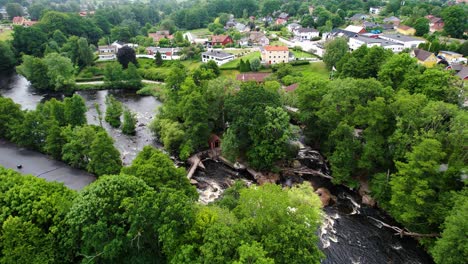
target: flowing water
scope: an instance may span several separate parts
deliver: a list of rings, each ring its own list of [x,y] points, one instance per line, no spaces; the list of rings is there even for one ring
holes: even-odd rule
[[[400,264],[433,263],[430,257],[418,246],[416,241],[410,238],[401,238],[371,218],[374,218],[390,224],[395,224],[392,219],[379,209],[368,207],[360,203],[360,198],[353,192],[342,186],[333,186],[329,180],[316,177],[303,178],[299,177],[282,179],[284,186],[309,180],[315,188],[323,187],[328,188],[337,198],[337,202],[333,205],[324,208],[324,221],[318,232],[320,239],[319,245],[323,250],[326,256],[322,263],[327,264]],[[110,92],[127,107],[137,114],[138,120],[136,136],[123,136],[119,129],[112,128],[103,122],[103,126],[115,140],[115,146],[121,151],[124,163],[128,164],[143,146],[148,145],[159,146],[153,139],[147,126],[154,116],[155,109],[162,104],[153,97],[138,96],[133,93],[119,91],[87,91],[78,93],[85,99],[88,108],[87,117],[89,124],[100,124],[94,104],[98,104],[104,114],[105,111],[105,96]],[[225,189],[232,185],[234,181],[240,179],[249,184],[253,181],[247,174],[235,171],[223,164],[208,160],[203,162],[207,170],[197,171],[193,177],[197,182],[201,202],[206,204],[219,198]],[[29,86],[29,82],[17,74],[9,77],[0,77],[0,95],[11,98],[25,109],[34,109],[37,104],[57,95],[37,94]],[[46,161],[40,160],[48,158],[39,153],[29,153],[25,155],[19,151],[10,151],[15,147],[10,146],[5,150],[0,143],[0,154],[4,159],[7,154],[9,163],[15,164],[15,159],[27,160],[31,158],[32,165],[27,172],[37,175]],[[302,154],[301,159],[309,159],[308,167],[326,174],[329,172],[318,152],[311,151],[306,155]],[[67,165],[63,164],[53,164],[53,168]]]

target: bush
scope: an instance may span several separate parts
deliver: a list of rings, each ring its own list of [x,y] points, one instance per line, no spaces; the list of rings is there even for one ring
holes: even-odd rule
[[[308,65],[309,63],[309,61],[303,60],[296,60],[289,63],[289,64],[293,66]]]
[[[319,35],[318,37],[314,37],[310,40],[312,41],[316,41],[321,40],[321,38]]]
[[[150,68],[152,69],[138,69],[138,72],[142,77],[144,79],[158,81],[164,81],[167,76],[166,75],[166,74],[160,71],[157,70],[159,69]]]

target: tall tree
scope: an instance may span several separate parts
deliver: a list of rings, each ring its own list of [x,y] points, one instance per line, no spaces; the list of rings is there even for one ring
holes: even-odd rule
[[[134,64],[137,65],[136,54],[134,49],[128,46],[123,46],[125,47],[120,48],[117,53],[117,59],[124,69],[128,69],[127,68],[130,62]]]
[[[9,17],[12,19],[15,17],[19,16],[23,16],[24,14],[24,10],[22,6],[20,4],[16,3],[7,3],[5,7]]]
[[[122,166],[119,151],[114,147],[114,143],[111,137],[104,131],[100,131],[102,132],[97,133],[94,139],[91,144],[90,148],[89,157],[90,161],[87,166],[87,170],[99,176],[107,174],[118,174]]]
[[[14,54],[9,43],[2,41],[0,41],[0,72],[9,72],[14,70],[14,67],[16,63],[16,59]]]
[[[342,38],[338,38],[328,42],[325,46],[325,53],[323,57],[323,61],[324,61],[328,69],[328,70],[332,70],[340,60],[348,51],[348,45],[346,39]]]
[[[76,126],[80,126],[85,124],[87,123],[86,119],[86,115],[87,108],[86,106],[83,98],[77,94],[75,94],[71,97],[68,97],[64,99],[64,112],[66,123],[72,126],[72,127]]]
[[[155,62],[156,66],[162,66],[163,62],[163,60],[160,52],[158,50],[155,55]]]
[[[444,23],[444,31],[452,37],[457,38],[462,38],[463,35],[468,26],[466,22],[468,18],[468,15],[465,8],[461,5],[452,5],[454,6],[447,7],[442,11],[441,15],[443,19]]]
[[[114,127],[118,127],[122,124],[120,118],[122,114],[123,108],[122,103],[117,100],[113,95],[107,95],[106,98],[106,110],[105,119],[110,125]]]
[[[125,134],[130,135],[134,135],[135,133],[135,129],[137,120],[135,114],[131,112],[128,108],[125,108],[123,112],[123,119],[122,132]]]

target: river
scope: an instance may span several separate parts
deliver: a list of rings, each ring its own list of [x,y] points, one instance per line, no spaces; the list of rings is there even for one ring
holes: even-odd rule
[[[369,217],[375,218],[390,224],[396,224],[383,211],[360,204],[360,198],[354,193],[341,186],[334,186],[329,181],[315,177],[315,178],[301,178],[297,181],[309,180],[314,187],[327,187],[337,198],[337,203],[324,209],[324,223],[317,232],[320,239],[319,245],[326,255],[323,264],[383,264],[387,263],[398,264],[432,264],[433,262],[426,252],[418,246],[417,242],[410,238],[401,238]],[[114,129],[103,123],[104,127],[114,139],[116,147],[121,151],[125,165],[129,163],[144,145],[153,145],[160,148],[153,139],[147,126],[155,114],[155,109],[162,104],[153,97],[139,96],[132,93],[117,91],[88,91],[79,93],[85,100],[88,108],[87,117],[89,123],[98,124],[97,114],[94,106],[95,102],[101,106],[101,112],[105,111],[104,99],[106,94],[111,93],[126,106],[137,114],[139,124],[136,136],[130,136],[122,135],[119,129]],[[82,171],[74,170],[70,168],[65,164],[51,160],[45,155],[35,152],[26,151],[4,141],[0,146],[0,164],[14,169],[19,160],[27,165],[20,170],[24,173],[29,173],[47,178],[47,173],[42,173],[50,171],[48,180],[58,180],[64,182],[68,187],[79,189],[93,178],[85,178],[81,183],[73,183],[73,179],[89,175]],[[200,202],[206,203],[217,199],[228,186],[238,179],[251,183],[251,179],[245,174],[234,171],[220,163],[212,161],[204,161],[206,168],[205,172],[198,171],[193,178],[199,182]],[[7,78],[0,78],[0,95],[11,98],[25,109],[34,109],[39,102],[46,100],[52,96],[45,94],[37,94],[30,88],[27,80],[20,76],[16,75]]]

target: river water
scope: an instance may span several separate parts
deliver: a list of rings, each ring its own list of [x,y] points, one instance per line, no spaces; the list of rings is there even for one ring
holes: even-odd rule
[[[315,187],[327,187],[337,198],[337,202],[333,205],[324,208],[324,222],[317,232],[320,239],[319,245],[326,255],[322,264],[432,264],[433,262],[426,252],[418,246],[416,241],[410,238],[401,238],[369,217],[375,218],[390,224],[395,224],[392,219],[379,209],[368,207],[360,203],[360,198],[354,193],[341,186],[334,186],[327,180],[312,177],[296,179],[296,182],[309,181]],[[119,129],[112,128],[103,122],[103,126],[115,140],[115,146],[121,151],[124,164],[129,164],[141,148],[146,145],[160,147],[153,139],[147,125],[155,115],[155,109],[162,104],[153,97],[139,96],[132,93],[118,91],[88,91],[79,93],[85,100],[88,108],[87,117],[89,124],[99,124],[94,103],[100,104],[101,112],[105,112],[105,96],[110,92],[127,107],[137,114],[138,122],[137,136],[127,136],[122,134]],[[94,178],[86,178],[77,184],[75,176],[81,175],[90,176],[83,172],[71,170],[66,164],[52,161],[45,155],[35,152],[28,152],[4,141],[0,146],[0,164],[9,167],[14,168],[19,160],[32,166],[26,166],[20,171],[46,177],[50,172],[49,180],[58,180],[75,189],[80,189]],[[253,181],[246,174],[237,172],[222,164],[211,161],[204,161],[206,170],[197,172],[193,178],[198,182],[200,198],[200,202],[207,203],[220,197],[223,191],[231,185],[236,180],[242,180],[249,184]],[[53,95],[37,94],[30,88],[27,80],[20,76],[14,75],[8,78],[0,77],[0,95],[11,98],[25,109],[34,109],[38,103],[54,96]]]

